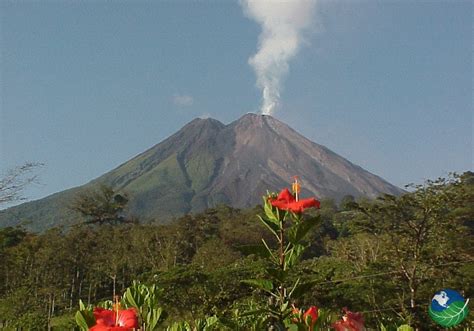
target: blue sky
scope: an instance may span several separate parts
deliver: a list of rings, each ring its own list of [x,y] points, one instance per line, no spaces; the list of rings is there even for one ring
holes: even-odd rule
[[[238,1],[204,1],[45,1],[0,1],[1,53],[0,173],[28,161],[46,163],[39,173],[41,184],[32,186],[25,192],[28,198],[36,199],[64,189],[83,184],[110,170],[167,137],[197,116],[210,116],[227,124],[250,111],[259,111],[261,93],[256,86],[256,76],[247,60],[256,53],[261,26],[244,15]],[[281,92],[281,106],[274,115],[311,139],[398,186],[473,168],[472,47],[472,3],[468,1],[322,1],[317,4],[313,26],[298,54],[289,63],[290,69]]]

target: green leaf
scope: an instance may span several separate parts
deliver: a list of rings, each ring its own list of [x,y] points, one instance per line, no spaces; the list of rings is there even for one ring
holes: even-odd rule
[[[288,295],[288,297],[291,297],[293,293],[299,284],[300,282],[300,278],[298,278],[290,291]]]
[[[303,295],[305,293],[309,291],[317,282],[318,281],[311,281],[309,282],[299,283],[295,283],[295,285],[291,291],[291,295],[292,299],[296,299]]]
[[[171,325],[166,328],[167,331],[191,331],[192,329],[188,322],[184,322],[186,321],[182,322],[175,322]]]
[[[258,217],[263,224],[268,228],[277,239],[278,240],[280,239],[278,235],[279,230],[279,225],[272,222],[267,219],[260,216],[258,216]]]
[[[272,281],[264,279],[250,279],[248,280],[242,280],[241,282],[249,285],[263,290],[267,292],[271,292],[273,290],[274,286]]]
[[[90,328],[89,327],[81,311],[77,311],[75,315],[75,319],[76,323],[80,328],[82,330],[86,330],[86,331]]]
[[[87,331],[91,327],[96,324],[95,318],[92,312],[88,310],[81,310],[76,312],[75,317],[76,324],[83,330]]]
[[[288,272],[286,271],[281,270],[280,268],[270,267],[265,269],[266,273],[274,279],[278,281],[279,282],[284,282],[285,278],[286,279]]]
[[[291,243],[296,244],[300,243],[300,242],[317,223],[317,222],[319,218],[312,218],[297,223],[292,226],[288,231],[288,238]]]
[[[287,309],[289,304],[288,300],[287,302],[285,302],[280,306],[280,310],[281,312],[285,312]]]
[[[397,328],[397,331],[414,331],[414,328],[406,324],[404,325],[402,325]]]
[[[86,310],[86,308],[82,300],[80,298],[79,303],[79,310]]]
[[[272,259],[272,260],[278,264],[279,262],[279,261],[278,257],[275,256],[273,252],[268,245],[264,239],[263,238],[261,239],[268,253]]]
[[[264,208],[265,215],[266,215],[269,220],[277,225],[279,224],[279,215],[275,215],[273,211],[272,205],[267,201],[265,201]],[[278,212],[278,209],[277,210]]]
[[[253,254],[264,258],[268,258],[270,254],[268,250],[265,246],[261,245],[242,245],[235,248],[243,254],[248,255]]]
[[[157,329],[156,326],[157,326],[162,314],[162,308],[158,308],[156,309],[151,309],[148,313],[146,318],[148,327],[147,330],[151,330],[150,331]]]
[[[207,317],[205,321],[206,321],[205,330],[209,330],[213,329],[212,327],[217,325],[219,321],[218,317],[214,315],[215,316]]]
[[[137,302],[136,298],[138,293],[135,291],[130,287],[128,287],[124,295],[124,298],[127,304],[128,305],[136,308],[139,309],[139,305]]]
[[[113,305],[113,304],[112,300],[103,300],[105,301],[101,301],[96,304],[97,307],[100,307],[106,309],[112,309]]]
[[[291,324],[287,326],[287,330],[290,331],[298,331],[299,329],[298,325],[294,324]]]
[[[297,263],[300,257],[304,251],[306,247],[300,244],[293,244],[293,246],[289,251],[288,257],[285,261],[285,269],[291,268],[293,266]]]
[[[204,331],[206,326],[205,320],[200,319],[196,319],[194,322],[194,327],[195,325],[194,329],[197,331]]]

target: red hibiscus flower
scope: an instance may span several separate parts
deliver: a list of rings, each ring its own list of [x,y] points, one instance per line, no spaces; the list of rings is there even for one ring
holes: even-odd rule
[[[314,330],[314,326],[318,318],[318,307],[314,306],[312,306],[304,313],[303,318],[304,322],[308,325],[308,321],[309,323],[310,321],[310,330]],[[309,321],[309,317],[311,320]]]
[[[91,331],[130,331],[138,328],[138,320],[136,312],[134,308],[123,310],[118,310],[118,314],[116,311],[104,309],[105,308],[95,307],[93,313],[96,320],[96,324],[88,330]]]
[[[337,331],[363,331],[365,330],[364,323],[364,319],[361,313],[354,313],[350,311],[346,308],[344,308],[345,315],[344,315],[342,320],[337,322],[332,325],[335,329]]]
[[[281,191],[276,199],[271,199],[270,202],[273,206],[281,210],[287,210],[291,211],[295,213],[303,213],[304,209],[313,207],[318,208],[320,207],[320,202],[314,198],[300,199],[302,200],[297,201],[287,188],[286,188]]]

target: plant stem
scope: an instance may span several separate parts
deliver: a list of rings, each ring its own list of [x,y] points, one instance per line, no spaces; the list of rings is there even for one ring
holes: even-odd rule
[[[279,242],[280,264],[279,266],[281,271],[284,272],[285,270],[285,253],[284,248],[285,244],[284,237],[284,223],[283,221],[285,217],[280,221],[279,238]],[[280,281],[279,288],[279,305],[280,307],[284,304],[285,300],[285,292],[284,283]]]

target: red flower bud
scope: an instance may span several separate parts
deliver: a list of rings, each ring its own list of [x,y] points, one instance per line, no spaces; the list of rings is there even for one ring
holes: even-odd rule
[[[318,318],[318,307],[314,306],[312,306],[304,313],[303,318],[305,324],[310,326],[310,330],[313,330],[315,324]]]

